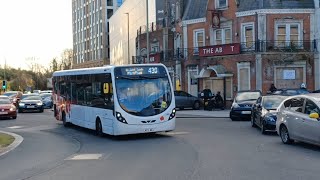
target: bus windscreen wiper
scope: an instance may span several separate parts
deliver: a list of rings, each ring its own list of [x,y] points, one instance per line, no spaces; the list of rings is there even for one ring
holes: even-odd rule
[[[149,76],[139,75],[139,78],[150,79],[156,79],[166,77],[164,76]]]
[[[134,80],[141,79],[139,77],[133,76],[119,76],[119,78],[123,79]]]

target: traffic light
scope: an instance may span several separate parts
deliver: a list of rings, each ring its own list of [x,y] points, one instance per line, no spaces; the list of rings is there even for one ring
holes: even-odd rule
[[[7,85],[7,84],[6,80],[3,80],[2,83],[2,89],[6,89]]]

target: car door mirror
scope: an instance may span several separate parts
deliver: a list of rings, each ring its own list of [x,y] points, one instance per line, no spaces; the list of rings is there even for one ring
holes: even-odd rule
[[[262,108],[261,102],[260,104],[259,102],[256,106],[258,107],[256,108],[260,108],[258,109]]]
[[[312,113],[308,116],[311,118],[315,119],[319,119],[319,114],[317,113]]]

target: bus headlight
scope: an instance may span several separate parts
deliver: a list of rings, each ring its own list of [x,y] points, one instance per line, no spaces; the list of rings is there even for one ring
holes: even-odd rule
[[[125,118],[122,117],[121,113],[117,112],[116,113],[116,119],[121,122],[127,124],[128,124]]]
[[[174,118],[176,114],[176,112],[175,107],[172,111],[168,120],[170,120]]]

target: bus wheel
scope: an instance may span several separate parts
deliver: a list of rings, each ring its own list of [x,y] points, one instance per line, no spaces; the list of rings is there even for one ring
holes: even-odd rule
[[[96,122],[96,132],[95,132],[97,136],[98,136],[102,137],[103,135],[102,125],[100,119],[97,119]]]
[[[69,127],[70,125],[70,123],[68,122],[66,122],[66,116],[64,112],[62,114],[62,120],[64,127]]]

